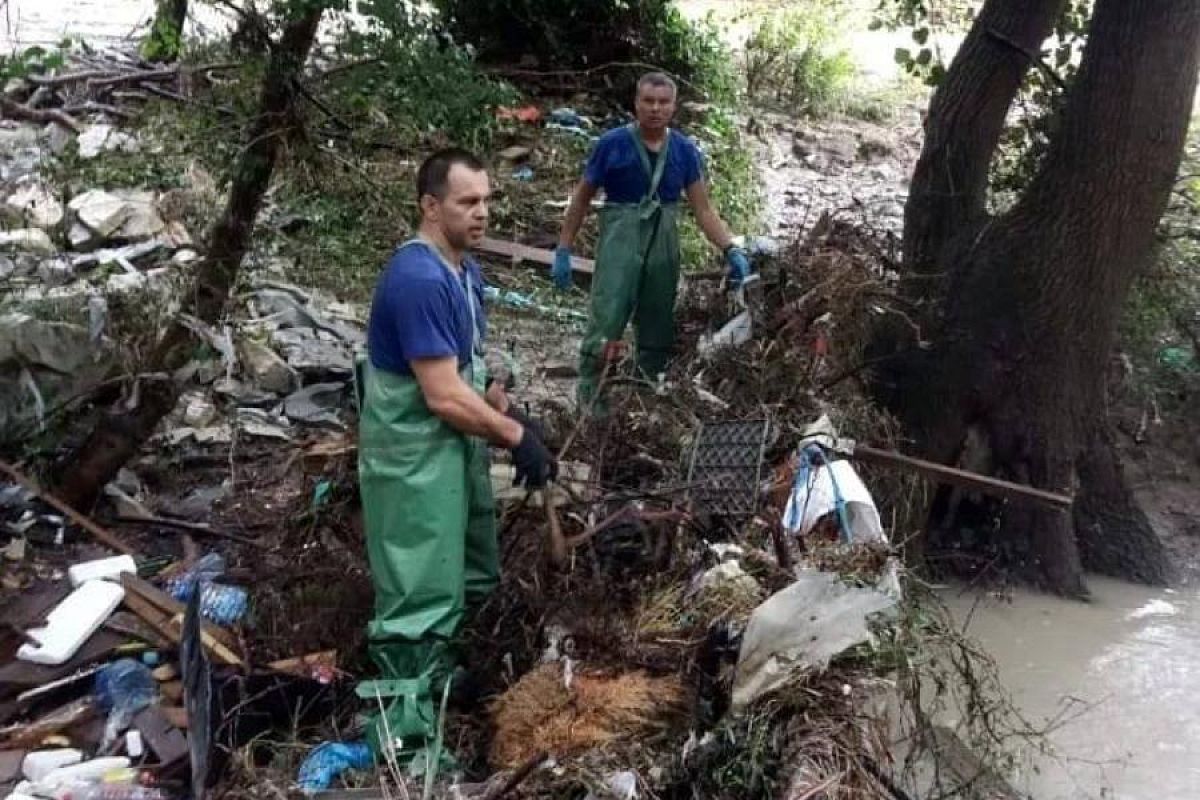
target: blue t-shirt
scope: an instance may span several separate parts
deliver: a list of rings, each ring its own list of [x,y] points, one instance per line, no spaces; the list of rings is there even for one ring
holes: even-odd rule
[[[605,191],[607,203],[636,203],[642,201],[649,189],[650,180],[642,164],[634,138],[638,133],[623,126],[607,132],[598,140],[586,164],[583,178],[592,186]],[[665,167],[658,189],[658,199],[665,203],[676,203],[684,191],[703,176],[703,160],[698,148],[692,140],[674,129],[669,129],[670,146]],[[651,153],[651,167],[654,167],[654,154]]]
[[[462,276],[451,271],[432,245],[421,242],[399,248],[389,261],[376,287],[370,311],[367,333],[368,354],[374,367],[405,375],[412,375],[410,362],[416,359],[456,356],[460,369],[471,362],[474,339],[468,293],[474,306],[481,342],[486,331],[482,275],[477,263],[469,257],[464,260]]]

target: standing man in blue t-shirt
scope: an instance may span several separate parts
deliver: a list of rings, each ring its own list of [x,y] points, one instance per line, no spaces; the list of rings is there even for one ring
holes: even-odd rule
[[[436,732],[435,701],[453,668],[450,648],[468,605],[478,603],[498,582],[499,570],[487,444],[511,449],[519,483],[537,489],[556,476],[557,466],[541,441],[535,425],[509,405],[500,383],[488,384],[481,354],[486,325],[481,270],[466,252],[483,237],[488,217],[489,179],[482,163],[468,151],[450,148],[432,155],[420,167],[416,183],[421,219],[417,236],[401,246],[388,263],[375,290],[368,326],[359,433],[359,474],[368,557],[375,590],[375,611],[368,628],[369,649],[382,677],[359,688],[381,712],[368,727],[368,741],[377,757],[399,740],[406,751],[423,746]]]
[[[592,284],[589,323],[581,347],[579,400],[586,409],[595,394],[605,343],[621,339],[631,316],[635,326],[638,364],[645,377],[653,379],[666,368],[674,345],[674,309],[681,261],[676,216],[679,197],[685,195],[706,238],[725,254],[731,283],[738,286],[751,270],[744,250],[733,245],[731,234],[712,205],[705,183],[700,152],[691,139],[668,127],[676,109],[677,86],[666,74],[655,72],[644,75],[638,82],[635,105],[636,123],[607,132],[597,142],[568,206],[551,274],[561,289],[571,282],[571,248],[596,192],[602,189],[606,192]]]

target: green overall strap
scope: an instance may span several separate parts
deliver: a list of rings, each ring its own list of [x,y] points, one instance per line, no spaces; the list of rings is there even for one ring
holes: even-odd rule
[[[658,159],[652,171],[648,151],[638,129],[634,124],[626,127],[633,140],[644,170],[650,182],[647,192],[642,201],[642,218],[647,219],[660,208],[661,203],[656,196],[665,170],[665,166],[670,152],[670,132],[668,128],[664,141],[664,145],[658,153]]]

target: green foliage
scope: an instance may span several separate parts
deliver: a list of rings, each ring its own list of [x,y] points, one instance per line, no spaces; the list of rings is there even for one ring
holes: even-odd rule
[[[721,107],[711,107],[697,124],[688,129],[702,144],[706,155],[707,183],[715,207],[734,234],[754,235],[759,233],[761,205],[758,175],[752,152],[742,139],[732,111]],[[680,226],[681,260],[684,269],[702,270],[711,269],[714,251],[691,215],[685,215]]]
[[[341,118],[351,126],[361,140],[384,137],[401,146],[414,146],[433,139],[479,149],[488,146],[495,131],[495,107],[514,102],[518,97],[511,87],[482,73],[469,52],[438,37],[433,19],[403,5],[381,0],[365,0],[356,7],[366,21],[344,19],[336,45],[340,60],[365,62],[359,67],[332,75],[322,87]]]
[[[613,98],[626,102],[638,75],[652,65],[681,79],[684,89],[724,100],[734,86],[727,53],[712,21],[698,25],[690,23],[669,0],[433,0],[449,31],[458,41],[478,49],[481,58],[489,62],[533,64],[541,68],[593,70],[610,64],[623,67],[606,74],[608,91]]]
[[[747,93],[755,100],[817,115],[829,113],[849,94],[856,71],[851,58],[840,42],[840,30],[844,22],[844,12],[839,5],[809,1],[784,11],[771,14],[762,19],[746,41],[744,53]]]
[[[1200,176],[1200,134],[1194,134],[1188,146],[1173,198],[1160,226],[1160,242],[1152,268],[1135,282],[1125,307],[1120,329],[1121,348],[1130,359],[1135,389],[1145,397],[1154,397],[1163,410],[1191,411],[1200,392],[1200,268]]]
[[[6,81],[13,78],[22,78],[28,75],[59,69],[64,65],[74,43],[70,38],[64,38],[52,51],[40,46],[33,46],[18,50],[8,55],[0,55],[0,81]]]
[[[139,47],[139,53],[143,59],[151,61],[174,61],[181,53],[183,45],[181,25],[182,20],[175,19],[171,8],[160,0],[160,5],[148,34]],[[183,8],[186,15],[186,3]]]

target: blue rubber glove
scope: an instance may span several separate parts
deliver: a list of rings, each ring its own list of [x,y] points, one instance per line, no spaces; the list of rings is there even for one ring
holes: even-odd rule
[[[570,288],[572,281],[571,249],[561,245],[555,249],[555,256],[551,272],[554,282],[558,289],[563,290]]]
[[[750,264],[746,252],[740,247],[731,245],[724,251],[725,259],[729,268],[728,279],[732,288],[738,288],[750,273]]]

